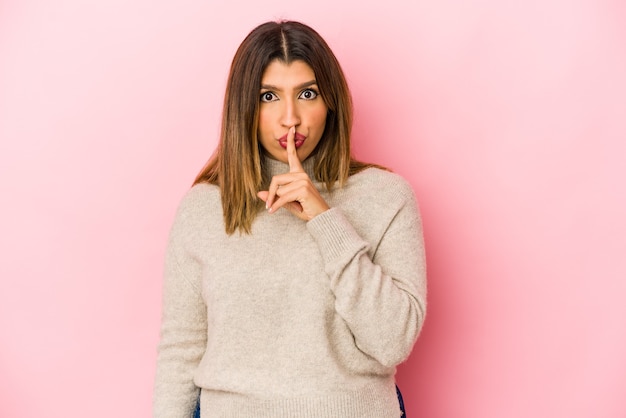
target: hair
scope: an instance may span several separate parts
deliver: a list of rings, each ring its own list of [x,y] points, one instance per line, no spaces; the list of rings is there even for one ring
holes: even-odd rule
[[[352,123],[352,99],[344,74],[335,56],[325,41],[313,28],[295,21],[280,21],[261,24],[250,32],[240,45],[232,61],[224,99],[220,139],[217,149],[197,176],[193,184],[206,183],[219,185],[226,233],[231,234],[236,231],[250,233],[252,224],[262,205],[256,194],[270,180],[263,178],[263,149],[258,139],[258,133],[261,78],[268,65],[276,59],[288,65],[294,61],[303,61],[312,68],[322,97],[328,109],[324,132],[314,152],[315,158],[314,170],[315,180],[324,183],[329,192],[337,182],[341,187],[350,176],[374,165],[361,162],[351,157],[350,138]]]

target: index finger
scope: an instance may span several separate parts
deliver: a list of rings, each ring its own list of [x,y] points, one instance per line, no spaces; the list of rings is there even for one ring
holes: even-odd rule
[[[298,157],[296,148],[295,143],[295,134],[296,130],[294,125],[288,130],[287,141],[287,156],[288,162],[290,169],[290,173],[299,172],[305,172]]]

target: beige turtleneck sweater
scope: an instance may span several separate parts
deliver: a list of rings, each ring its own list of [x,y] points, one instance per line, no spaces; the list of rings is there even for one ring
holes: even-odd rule
[[[195,185],[183,198],[171,230],[165,265],[162,322],[154,397],[154,416],[160,418],[191,417],[201,387],[201,417],[398,418],[400,414],[394,383],[395,367],[407,358],[423,324],[426,305],[426,278],[424,249],[420,214],[411,188],[399,175],[373,168],[351,176],[346,184],[330,193],[315,183],[331,209],[304,223],[284,209],[272,214],[262,211],[254,221],[251,234],[225,234],[219,188],[208,184]],[[288,166],[272,159],[265,162],[271,175],[288,172]],[[311,158],[303,166],[313,180]]]

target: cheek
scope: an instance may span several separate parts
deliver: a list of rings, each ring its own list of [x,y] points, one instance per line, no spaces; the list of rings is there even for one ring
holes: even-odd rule
[[[266,112],[259,112],[259,119],[258,117],[259,123],[258,127],[259,131],[262,131],[267,130],[269,123],[269,119],[267,116]]]
[[[318,129],[323,130],[325,126],[327,111],[325,108],[318,110],[311,115],[311,124],[315,126]]]
[[[260,112],[258,122],[258,129],[257,129],[260,141],[264,141],[268,140],[268,137],[273,137],[273,128],[272,124],[271,119],[267,113]]]

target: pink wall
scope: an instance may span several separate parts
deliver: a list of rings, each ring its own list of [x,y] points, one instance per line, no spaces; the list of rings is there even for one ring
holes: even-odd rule
[[[400,369],[398,379],[405,394],[410,417],[445,418],[626,417],[626,256],[626,205],[624,157],[626,153],[626,10],[623,2],[606,0],[378,2],[319,0],[313,5],[280,0],[233,2],[217,9],[198,1],[113,0],[108,2],[5,0],[0,5],[0,308],[0,416],[5,417],[92,417],[149,417],[160,309],[160,284],[165,240],[177,202],[215,145],[224,83],[231,56],[244,35],[259,22],[280,17],[298,18],[316,27],[334,48],[348,75],[356,102],[355,143],[359,157],[388,165],[409,179],[420,198],[427,240],[430,301],[428,322],[411,358]]]

